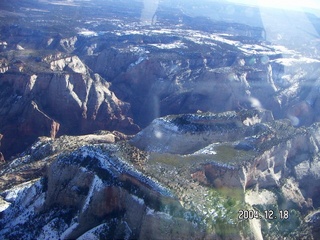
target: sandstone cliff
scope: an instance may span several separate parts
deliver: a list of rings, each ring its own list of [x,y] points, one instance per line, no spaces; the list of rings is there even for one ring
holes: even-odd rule
[[[109,90],[110,84],[97,74],[93,74],[76,56],[65,57],[60,54],[47,56],[43,60],[43,64],[49,68],[43,68],[43,71],[32,74],[21,72],[12,71],[0,76],[2,92],[0,100],[1,104],[0,115],[1,126],[0,131],[3,135],[1,148],[4,155],[8,158],[13,155],[20,152],[33,142],[40,136],[49,136],[53,138],[59,135],[67,134],[72,135],[89,133],[98,130],[119,130],[129,133],[135,133],[140,128],[135,125],[130,117],[129,104],[118,99],[113,92]]]
[[[319,72],[319,18],[310,14],[299,17],[299,24],[294,29],[286,23],[259,22],[263,16],[262,9],[208,1],[202,6],[199,1],[130,1],[123,0],[67,1],[24,1],[13,0],[1,2],[0,20],[0,237],[6,239],[191,239],[319,239],[319,165]],[[146,2],[155,4],[152,15],[141,4]],[[204,17],[195,16],[204,11]],[[217,18],[227,16],[224,22]]]
[[[2,207],[1,235],[8,237],[19,237],[29,238],[30,236],[62,238],[109,236],[116,238],[125,238],[156,239],[160,236],[168,239],[209,238],[253,239],[286,237],[291,238],[299,238],[306,236],[317,238],[317,223],[319,176],[319,123],[308,127],[294,128],[289,121],[273,120],[269,111],[242,111],[240,115],[230,111],[222,114],[203,113],[173,116],[154,120],[152,124],[129,141],[146,152],[128,144],[128,139],[116,132],[112,133],[103,132],[99,135],[87,135],[76,137],[61,136],[55,139],[42,138],[20,157],[9,163],[4,164],[1,172]],[[241,219],[239,213],[240,209],[259,212],[261,218]],[[265,211],[271,210],[278,219],[265,218]],[[287,211],[289,218],[280,218],[279,211]],[[167,139],[166,144],[159,144],[159,139]],[[169,140],[172,134],[174,141]],[[33,221],[33,227],[28,226]]]
[[[30,152],[26,152],[23,158],[14,160],[1,174],[2,178],[9,178],[20,171],[22,177],[24,171],[18,168],[29,166],[29,172],[32,168],[33,176],[23,180],[23,184],[17,185],[7,190],[2,192],[0,229],[0,235],[7,238],[23,237],[25,239],[41,238],[82,239],[94,238],[137,239],[157,239],[161,238],[172,239],[203,239],[206,234],[204,228],[189,221],[184,218],[184,210],[179,202],[169,189],[165,187],[156,180],[147,176],[135,168],[131,161],[136,162],[139,158],[124,149],[125,145],[121,144],[106,144],[114,141],[115,135],[110,133],[106,135],[94,135],[70,138],[62,137],[53,142],[49,139],[43,139],[33,146]],[[36,173],[36,168],[42,167],[46,166],[41,179],[37,178],[43,173]],[[147,155],[140,154],[140,164],[145,164]],[[21,179],[11,179],[11,183],[17,184]],[[75,144],[80,142],[85,146],[79,147]],[[2,190],[9,187],[6,185],[1,185]],[[5,201],[11,203],[9,207]],[[61,155],[61,150],[65,151]],[[136,149],[134,152],[139,153]]]
[[[309,127],[294,128],[289,120],[285,121],[275,121],[270,117],[266,119],[266,113],[254,111],[243,113],[244,119],[232,112],[217,115],[206,113],[200,113],[196,115],[188,115],[170,116],[153,121],[152,124],[135,136],[130,142],[134,145],[151,152],[150,157],[154,165],[148,169],[153,172],[152,168],[156,166],[161,170],[164,179],[172,179],[177,178],[176,174],[184,176],[185,185],[179,181],[182,186],[182,190],[171,181],[170,185],[180,190],[186,196],[183,201],[186,206],[206,203],[194,199],[193,194],[185,179],[191,178],[204,185],[216,189],[230,189],[235,193],[239,193],[241,199],[262,213],[269,208],[276,213],[282,210],[288,210],[290,217],[290,223],[283,219],[277,221],[263,218],[250,220],[250,227],[256,238],[286,236],[295,238],[301,235],[295,230],[310,221],[308,219],[302,220],[306,215],[319,207],[318,194],[320,180],[319,175],[319,124],[316,123]],[[253,124],[245,125],[248,121]]]

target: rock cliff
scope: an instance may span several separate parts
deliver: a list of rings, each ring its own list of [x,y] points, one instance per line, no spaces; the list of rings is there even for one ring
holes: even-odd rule
[[[84,12],[85,20],[77,21],[69,16],[71,12],[76,15],[83,11],[75,6],[68,9],[49,3],[38,3],[37,8],[33,7],[34,2],[30,1],[19,16],[9,14],[15,2],[3,6],[12,22],[29,17],[33,20],[29,24],[1,24],[1,44],[3,52],[0,59],[1,73],[1,106],[10,106],[14,104],[15,114],[21,115],[22,110],[21,101],[30,106],[32,100],[44,114],[60,125],[58,134],[85,134],[99,129],[118,130],[128,133],[136,133],[139,129],[135,124],[142,128],[147,126],[153,119],[171,114],[192,113],[199,111],[221,112],[248,109],[268,109],[276,119],[288,118],[296,126],[309,125],[318,120],[319,110],[318,87],[319,77],[319,61],[315,54],[275,44],[265,41],[262,28],[227,22],[220,22],[187,16],[178,9],[170,18],[166,12],[173,12],[160,3],[157,13],[158,23],[153,25],[140,24],[138,3],[133,4],[135,10],[125,12],[130,19],[122,15],[126,8],[122,8],[122,3],[97,3],[100,8],[109,10],[92,15],[91,11]],[[1,126],[0,133],[4,136],[1,150],[7,159],[13,154],[20,152],[37,137],[43,135],[48,136],[50,131],[39,131],[30,137],[16,128],[14,124],[7,127]],[[33,16],[31,9],[46,8],[48,21],[43,23],[43,12]],[[11,122],[7,107],[2,107],[2,121]],[[14,144],[17,137],[28,140]],[[61,20],[56,20],[55,12],[61,14]],[[89,2],[87,8],[96,7]],[[16,150],[10,149],[12,145],[18,146]],[[62,19],[69,19],[67,25]],[[51,31],[48,25],[57,30]],[[312,47],[315,42],[308,42]]]
[[[1,235],[8,237],[73,238],[101,237],[155,239],[159,236],[170,239],[191,237],[196,239],[211,238],[276,238],[280,237],[300,238],[305,235],[317,237],[315,216],[320,204],[318,200],[319,178],[319,123],[308,127],[294,128],[289,120],[284,121],[274,120],[268,111],[242,111],[240,115],[230,111],[222,114],[204,113],[170,116],[153,121],[151,125],[130,140],[117,132],[102,132],[98,134],[70,137],[64,136],[54,139],[42,138],[20,157],[9,163],[4,164],[1,171],[2,208]],[[258,212],[262,218],[241,219],[239,210]],[[272,211],[277,220],[265,216],[265,211]],[[165,145],[158,145],[159,138],[168,140]],[[174,141],[169,141],[168,135],[173,135]],[[28,227],[31,221],[34,227]]]
[[[175,178],[168,171],[193,179],[207,187],[217,189],[232,189],[235,193],[240,191],[244,201],[263,214],[266,209],[272,209],[272,212],[277,213],[284,210],[288,210],[292,222],[290,223],[283,219],[276,221],[269,219],[253,219],[249,221],[252,232],[257,232],[256,236],[273,237],[286,236],[296,238],[301,235],[295,229],[308,221],[306,215],[319,207],[318,194],[320,180],[319,175],[319,124],[315,123],[309,127],[294,128],[289,120],[272,120],[271,114],[255,111],[242,113],[242,117],[231,112],[218,115],[206,113],[200,113],[196,115],[188,115],[170,116],[153,121],[152,124],[135,136],[130,142],[135,145],[150,152],[151,159],[161,165],[163,178]],[[186,206],[197,203],[193,196],[189,203],[185,202]],[[244,125],[251,119],[256,119],[251,125]],[[188,186],[182,192],[188,196]],[[266,224],[271,224],[268,228]]]
[[[129,104],[118,99],[113,92],[109,90],[110,84],[97,74],[93,74],[89,68],[76,56],[65,57],[58,54],[56,55],[50,55],[43,58],[44,68],[40,71],[33,74],[25,72],[10,71],[4,75],[0,76],[2,92],[0,100],[1,104],[0,117],[1,124],[0,131],[3,135],[1,148],[4,156],[8,158],[13,155],[20,152],[35,141],[40,136],[49,136],[54,138],[58,135],[69,134],[73,135],[78,134],[83,134],[105,129],[112,130],[120,130],[131,134],[138,131],[139,127],[135,125],[130,117]]]
[[[1,171],[1,178],[6,180],[2,182],[1,189],[7,189],[9,180],[14,186],[2,192],[0,231],[1,237],[12,238],[22,237],[26,239],[40,238],[85,239],[94,237],[99,238],[134,239],[138,238],[145,239],[159,238],[174,239],[186,239],[190,237],[201,240],[206,234],[204,229],[199,225],[195,225],[184,218],[184,210],[176,197],[172,194],[170,189],[136,169],[133,164],[139,160],[143,166],[146,162],[146,154],[133,149],[131,154],[126,144],[114,144],[116,136],[110,133],[102,135],[88,135],[81,137],[61,137],[54,141],[48,138],[42,139],[20,158],[15,160]],[[26,176],[26,173],[32,169],[33,175]],[[24,180],[18,179],[18,171]],[[4,201],[11,203],[9,207]],[[37,173],[36,169],[43,173]],[[79,147],[80,142],[83,146]]]
[[[0,238],[9,239],[258,239],[319,239],[320,148],[319,99],[319,42],[313,30],[320,32],[319,18],[309,13],[307,25],[303,16],[295,29],[285,23],[273,24],[262,22],[265,13],[253,7],[206,1],[205,6],[196,1],[169,1],[136,1],[114,0],[58,1],[12,0],[2,2],[0,14]],[[273,26],[282,26],[286,36]],[[154,11],[147,11],[147,3]],[[202,11],[204,16],[195,16]]]

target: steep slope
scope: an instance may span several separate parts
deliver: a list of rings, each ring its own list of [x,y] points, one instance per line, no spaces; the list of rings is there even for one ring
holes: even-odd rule
[[[4,165],[1,174],[2,215],[0,235],[8,238],[20,236],[27,239],[35,237],[46,238],[51,236],[55,238],[101,237],[152,239],[163,238],[169,239],[208,238],[256,239],[269,238],[301,238],[305,236],[317,238],[317,212],[319,208],[319,123],[308,127],[294,128],[289,121],[274,121],[268,112],[245,111],[240,115],[230,112],[219,114],[208,113],[171,116],[155,120],[149,127],[139,133],[129,142],[149,151],[142,151],[124,141],[114,142],[125,137],[121,134],[104,132],[99,135],[89,135],[77,137],[43,138],[21,157]],[[155,145],[160,136],[165,139],[173,133],[181,137],[166,142],[166,146]],[[179,148],[179,139],[184,142],[185,148]],[[148,141],[140,141],[145,134]],[[226,117],[230,119],[226,129]],[[204,139],[201,141],[192,141],[192,139]],[[233,134],[220,134],[228,131]]]
[[[60,54],[46,56],[42,59],[42,69],[35,71],[35,69],[30,70],[26,69],[30,64],[19,70],[11,70],[0,76],[0,84],[2,89],[0,100],[1,105],[0,114],[0,131],[3,135],[1,149],[5,157],[9,158],[12,155],[20,152],[35,141],[40,136],[49,136],[54,138],[58,135],[68,134],[71,135],[88,133],[103,129],[114,130],[119,130],[129,133],[134,133],[139,130],[130,117],[129,104],[123,102],[117,98],[113,92],[109,90],[110,84],[97,74],[92,74],[90,70],[85,66],[77,56],[63,56]]]
[[[205,186],[216,191],[231,191],[226,197],[236,198],[239,193],[238,197],[252,207],[237,206],[238,217],[237,222],[245,222],[250,223],[250,228],[256,239],[287,237],[295,239],[312,235],[310,228],[316,230],[317,226],[316,220],[311,224],[310,216],[314,214],[314,209],[319,209],[319,189],[320,183],[319,170],[319,124],[316,123],[309,127],[294,128],[289,121],[275,121],[260,112],[243,112],[242,116],[231,112],[220,114],[201,113],[203,114],[170,116],[154,120],[149,126],[134,137],[130,142],[142,149],[151,151],[149,164],[146,169],[162,179],[170,179],[167,183],[182,194],[185,207],[193,207],[201,209],[201,206],[205,206],[206,211],[210,213],[210,208],[217,209],[217,204],[210,205],[208,201],[210,194],[206,193],[206,188],[197,187],[197,192],[201,191],[205,199],[198,199],[195,195],[194,189],[189,181],[193,179]],[[275,218],[265,215],[269,210],[273,213]],[[247,209],[256,215],[247,216]],[[240,215],[241,208],[246,212],[244,216]],[[214,215],[207,214],[212,219]],[[229,213],[226,218],[233,216]],[[284,211],[289,215],[283,216]],[[314,237],[318,236],[315,230]],[[161,177],[157,172],[161,172]]]
[[[112,82],[112,90],[122,99],[131,104],[135,121],[141,126],[145,127],[156,117],[164,116],[169,114],[194,113],[198,110],[205,111],[220,112],[253,108],[270,110],[277,119],[290,118],[295,125],[309,125],[317,121],[319,112],[317,106],[319,101],[316,94],[319,80],[319,60],[317,56],[309,57],[307,53],[294,50],[265,41],[262,36],[263,29],[235,24],[220,23],[221,28],[216,27],[209,30],[205,26],[199,25],[189,26],[181,15],[181,23],[168,25],[162,24],[147,27],[135,26],[127,26],[120,30],[100,33],[104,36],[93,36],[78,40],[80,47],[74,50],[95,71]],[[216,24],[207,20],[206,24]]]
[[[83,134],[99,129],[119,130],[128,133],[136,133],[138,129],[133,122],[144,128],[155,118],[171,114],[195,113],[199,110],[212,112],[237,111],[244,109],[268,109],[276,119],[289,118],[295,126],[309,125],[318,120],[320,101],[318,97],[319,73],[319,61],[317,53],[277,45],[265,39],[265,29],[227,21],[214,21],[210,19],[187,15],[178,9],[169,8],[167,3],[160,3],[154,13],[157,19],[154,24],[147,24],[141,17],[141,2],[134,1],[130,9],[121,1],[116,4],[112,1],[86,2],[86,12],[81,7],[82,1],[65,4],[47,1],[39,3],[30,0],[20,6],[18,0],[3,4],[5,21],[1,23],[1,55],[0,59],[1,85],[1,103],[8,106],[24,98],[28,91],[30,95],[23,108],[37,105],[37,109],[45,114],[46,123],[38,129],[33,129],[29,140],[15,144],[16,139],[26,139],[26,134],[18,127],[0,127],[0,133],[4,135],[1,150],[7,159],[13,154],[21,151],[39,135],[50,135],[51,127],[56,131],[60,123],[59,134]],[[12,122],[8,110],[3,109],[1,122]],[[315,50],[315,41],[306,39],[306,45]],[[16,104],[13,108],[21,115],[22,107]],[[16,150],[10,149],[13,145],[18,146]],[[14,14],[13,8],[19,12]]]
[[[319,29],[319,18],[310,15],[293,28],[285,22],[262,26],[263,14],[250,7],[208,1],[204,6],[198,1],[155,1],[87,0],[61,1],[12,0],[1,2],[0,20],[0,239],[75,239],[319,239],[320,184],[319,125],[320,108],[319,89],[320,80],[319,35],[310,36],[308,25]],[[223,22],[196,15],[203,10],[205,15],[228,16]],[[244,23],[249,19],[255,27],[235,22],[240,19]],[[148,11],[145,3],[152,3],[152,11]],[[278,32],[284,26],[285,34]]]
[[[75,239],[99,238],[134,239],[138,238],[145,239],[151,239],[156,237],[170,239],[186,239],[190,237],[201,240],[205,235],[204,229],[184,219],[184,209],[168,188],[164,187],[157,181],[136,170],[132,162],[122,156],[130,156],[130,152],[125,150],[123,144],[101,144],[109,141],[106,135],[96,136],[92,135],[81,138],[83,146],[72,150],[75,143],[80,141],[80,137],[56,139],[55,143],[44,139],[34,146],[30,155],[25,155],[23,161],[15,160],[12,166],[1,172],[2,177],[19,170],[13,167],[32,165],[36,168],[35,162],[46,164],[48,167],[41,179],[35,174],[32,181],[15,186],[1,194],[4,200],[11,203],[10,207],[1,203],[0,237],[13,238],[21,237],[25,239],[44,238]],[[132,161],[139,161],[144,166],[146,159],[142,152],[139,159],[136,154]],[[53,146],[60,147],[60,154],[55,157]],[[48,165],[48,160],[54,158],[52,164]],[[66,143],[70,147],[66,149]],[[67,151],[61,154],[61,150]],[[134,151],[139,154],[138,150]]]

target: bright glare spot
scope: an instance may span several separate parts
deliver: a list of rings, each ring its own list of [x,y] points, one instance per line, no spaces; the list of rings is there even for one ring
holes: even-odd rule
[[[269,63],[269,57],[267,56],[262,56],[260,60],[262,64],[266,64]]]
[[[162,133],[161,131],[157,130],[156,129],[154,133],[156,138],[161,139],[163,134]]]
[[[256,64],[256,59],[253,57],[247,60],[247,65],[252,65]]]
[[[249,97],[249,100],[251,104],[251,108],[252,107],[256,109],[260,109],[258,110],[263,109],[262,105],[259,100],[253,97]]]
[[[300,121],[298,117],[290,115],[288,117],[290,120],[293,126],[298,126]]]
[[[277,40],[281,40],[283,38],[282,35],[283,34],[277,34]]]
[[[230,73],[230,75],[229,73],[227,77],[229,81],[233,81],[238,79],[237,78],[236,74],[232,73]]]
[[[313,8],[319,8],[319,3],[316,2],[318,1],[312,0],[303,0],[305,1],[297,0],[269,0],[267,1],[261,0],[257,2],[259,2],[259,5],[271,7],[284,8],[306,8],[304,7]]]

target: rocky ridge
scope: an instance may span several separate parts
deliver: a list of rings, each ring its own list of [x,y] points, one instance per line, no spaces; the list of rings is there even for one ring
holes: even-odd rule
[[[234,113],[227,113],[220,118],[222,124],[226,124],[224,118],[233,116],[232,122],[236,123],[229,128],[231,132],[240,133],[234,136],[227,133],[228,127],[213,127],[208,124],[208,115],[213,124],[220,124],[214,114],[206,114],[173,116],[153,121],[151,125],[142,131],[131,140],[132,144],[152,152],[149,157],[154,161],[150,170],[156,166],[162,174],[161,179],[171,179],[168,184],[179,189],[184,197],[184,206],[190,206],[194,204],[199,206],[209,206],[206,201],[209,197],[204,200],[196,200],[191,183],[182,184],[179,180],[174,181],[177,175],[182,175],[195,180],[203,186],[224,191],[231,189],[233,197],[237,196],[236,191],[251,208],[259,211],[262,215],[266,209],[272,209],[276,213],[280,210],[287,209],[290,215],[290,224],[287,220],[254,219],[250,220],[250,228],[256,239],[286,237],[294,239],[302,237],[296,230],[297,227],[302,234],[312,236],[312,232],[302,231],[309,221],[306,214],[318,209],[319,169],[319,145],[318,140],[319,136],[319,124],[314,124],[309,127],[294,128],[289,121],[275,121],[270,119],[266,121],[251,112],[245,114],[257,120],[252,125],[246,126],[248,118],[243,119],[235,117]],[[182,145],[186,145],[194,151],[186,152]],[[165,141],[171,134],[175,141]],[[227,139],[215,138],[220,135]],[[180,119],[188,119],[187,124]],[[167,144],[161,145],[162,139]],[[172,149],[180,151],[173,153]],[[146,137],[147,141],[140,141]],[[175,139],[176,134],[181,136]],[[178,138],[182,142],[181,146]],[[317,229],[314,224],[313,229]],[[207,212],[210,208],[206,207]]]
[[[120,1],[85,1],[87,7],[81,8],[82,0],[63,3],[56,1],[13,1],[2,3],[0,26],[1,30],[0,43],[0,136],[1,142],[0,165],[0,237],[9,238],[81,238],[154,239],[158,238],[173,239],[213,239],[284,239],[319,238],[319,123],[319,58],[315,41],[310,41],[299,47],[289,44],[285,47],[266,40],[266,31],[261,27],[229,22],[218,22],[205,18],[189,16],[179,9],[169,10],[161,4],[152,19],[141,19],[141,2],[133,1],[130,9]],[[241,219],[239,210],[258,211],[262,218]],[[265,210],[272,211],[278,219],[265,219]],[[134,136],[128,136],[119,132],[134,134],[140,132]],[[280,212],[285,213],[280,220]]]
[[[77,21],[70,17],[70,13],[79,14],[81,1],[64,8],[49,2],[36,4],[31,0],[17,10],[24,14],[15,16],[9,13],[16,2],[3,5],[7,17],[12,22],[29,17],[28,24],[1,24],[1,85],[3,89],[1,102],[3,122],[8,121],[6,106],[21,101],[32,107],[31,100],[46,115],[43,120],[43,129],[24,130],[19,128],[32,128],[28,122],[21,126],[16,123],[1,126],[0,133],[4,136],[1,150],[6,158],[21,151],[29,145],[40,135],[50,136],[51,125],[60,126],[58,134],[87,134],[99,129],[110,130],[120,130],[130,134],[135,133],[141,128],[145,127],[155,118],[172,114],[195,113],[199,110],[215,112],[236,111],[253,108],[271,110],[276,119],[289,118],[296,126],[309,125],[318,120],[319,110],[318,89],[319,61],[314,53],[306,53],[299,49],[292,49],[274,44],[265,40],[265,32],[263,28],[227,22],[216,22],[206,18],[189,17],[179,10],[174,11],[165,4],[158,7],[156,24],[151,25],[145,24],[140,20],[139,3],[133,2],[134,10],[124,9],[121,4],[97,2],[95,7],[88,1],[87,9],[99,7],[101,11],[83,13],[84,19]],[[9,116],[16,119],[22,111],[16,103],[16,112]],[[31,9],[38,9],[38,14],[34,15]],[[61,20],[57,20],[54,14],[58,12]],[[18,136],[21,141],[17,143],[13,136]],[[43,20],[44,11],[48,20]],[[57,30],[52,32],[48,25]],[[30,96],[25,99],[28,90]],[[41,93],[38,87],[41,82]],[[35,86],[33,90],[26,89]],[[48,91],[48,95],[42,93]]]
[[[0,77],[2,89],[3,89],[0,100],[2,105],[0,117],[1,123],[1,132],[3,136],[1,143],[2,152],[6,156],[11,156],[19,152],[32,143],[40,136],[48,136],[54,139],[58,135],[68,134],[70,135],[91,133],[100,129],[119,130],[129,133],[136,133],[140,128],[134,124],[130,116],[129,104],[118,99],[113,92],[109,90],[110,84],[97,74],[93,74],[89,68],[76,56],[65,56],[58,54],[47,56],[43,59],[44,66],[47,66],[42,71],[32,74],[11,70]]]
[[[296,238],[304,235],[317,237],[315,216],[319,207],[318,197],[319,179],[319,158],[318,154],[319,124],[315,124],[309,127],[294,128],[289,121],[273,121],[269,112],[253,111],[246,111],[239,115],[232,112],[221,114],[200,113],[192,115],[169,116],[164,119],[157,119],[147,128],[131,139],[130,143],[148,151],[144,151],[128,144],[127,140],[118,142],[125,136],[115,133],[104,132],[99,135],[86,135],[79,137],[42,138],[32,148],[10,164],[6,164],[1,173],[2,185],[2,209],[2,236],[8,236],[70,237],[107,236],[134,238],[148,238],[158,236],[173,239],[179,236],[183,239],[190,235],[196,238],[253,238],[258,239],[279,237]],[[262,217],[265,209],[272,209],[277,215],[279,210],[287,209],[291,221],[284,219],[275,220],[265,219],[240,220],[238,210],[245,209],[259,211]],[[178,139],[166,143],[167,148],[152,147],[160,137],[152,129],[158,130],[164,139],[174,131],[181,135],[179,139],[188,139],[191,150],[172,153]],[[225,122],[226,117],[236,125],[229,124],[230,129],[244,135],[231,135],[222,141],[215,142],[214,137],[226,131]],[[17,214],[21,206],[29,206],[23,215]],[[206,142],[192,141],[191,139],[203,139],[204,135],[208,137]],[[149,136],[148,141],[141,143],[142,135]],[[141,221],[132,221],[135,216],[141,216]],[[34,224],[33,229],[27,226],[31,220]],[[30,180],[29,184],[17,185]],[[20,175],[22,179],[11,177]],[[149,225],[155,224],[156,229]],[[248,124],[250,118],[253,124]]]
[[[113,133],[98,135],[88,135],[81,137],[61,137],[54,141],[50,139],[42,139],[20,158],[15,160],[1,171],[1,178],[6,180],[19,172],[24,178],[21,185],[16,185],[21,179],[11,179],[15,186],[1,193],[1,235],[10,238],[22,237],[26,239],[41,238],[76,238],[85,239],[89,237],[110,238],[150,238],[157,236],[168,238],[186,238],[192,236],[197,239],[205,237],[205,232],[201,227],[197,227],[183,218],[183,208],[168,188],[162,186],[162,184],[137,170],[132,164],[140,160],[139,167],[146,164],[146,154],[141,152],[139,158],[139,150],[129,151],[130,147],[123,144],[106,143],[113,142],[116,137]],[[23,175],[32,169],[33,176]],[[40,166],[44,169],[42,174],[36,171]],[[7,189],[8,185],[1,185],[2,190]],[[56,150],[56,145],[63,149]],[[28,226],[32,221],[33,227]],[[80,142],[82,147],[76,146]],[[3,201],[11,203],[10,207],[9,205]],[[124,160],[122,154],[126,156]],[[127,156],[131,156],[131,160]]]

